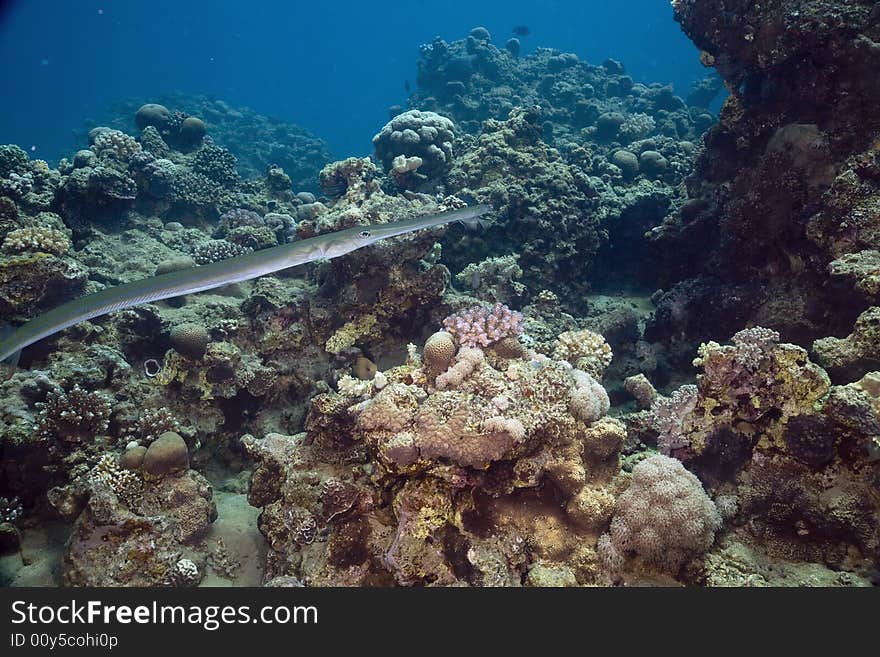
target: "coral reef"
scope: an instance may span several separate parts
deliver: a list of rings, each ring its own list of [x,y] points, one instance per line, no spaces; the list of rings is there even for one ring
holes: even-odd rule
[[[680,184],[690,171],[698,136],[714,122],[704,103],[689,108],[668,86],[636,84],[619,63],[609,60],[597,67],[572,54],[541,48],[521,59],[516,49],[497,49],[485,35],[449,42],[438,38],[421,48],[416,89],[407,100],[412,108],[449,117],[463,135],[455,145],[456,163],[446,177],[446,190],[492,203],[498,210],[503,235],[490,241],[468,237],[445,241],[454,251],[450,259],[458,271],[482,257],[514,252],[520,255],[524,283],[535,291],[549,287],[570,307],[578,307],[590,285],[599,286],[624,277],[646,286],[653,282],[642,263],[651,255],[642,236],[683,200]]]
[[[235,168],[244,179],[264,177],[271,166],[280,169],[292,180],[287,189],[317,191],[316,173],[331,159],[328,149],[324,143],[299,127],[266,117],[248,108],[235,108],[221,100],[196,95],[171,94],[158,97],[159,105],[134,99],[117,103],[107,124],[125,132],[135,127],[143,132],[148,126],[156,128],[159,134],[173,144],[183,138],[184,142],[175,145],[191,148],[202,141],[198,133],[207,134],[235,155]],[[147,116],[136,115],[145,107]],[[193,119],[199,119],[203,126],[194,123]]]
[[[323,143],[298,128],[205,97],[177,95],[121,102],[55,169],[16,146],[0,146],[0,319],[18,324],[79,295],[336,231],[484,203],[493,209],[482,228],[451,226],[407,234],[334,258],[198,294],[143,305],[78,324],[27,348],[0,382],[0,550],[28,550],[28,539],[51,525],[63,532],[46,580],[69,585],[191,587],[235,583],[298,586],[870,585],[879,582],[880,542],[880,239],[877,11],[870,3],[787,0],[759,5],[738,0],[674,1],[675,15],[716,73],[695,84],[685,102],[668,85],[636,83],[614,59],[596,66],[569,54],[511,39],[500,49],[483,26],[456,42],[435,41],[421,49],[416,88],[372,139],[375,156],[331,160]],[[723,87],[729,92],[716,126],[710,108]]]
[[[502,119],[516,106],[540,106],[547,111],[548,132],[552,139],[577,141],[579,137],[599,133],[609,141],[619,136],[624,139],[623,143],[646,136],[645,128],[634,128],[637,123],[649,124],[651,133],[684,139],[695,138],[699,133],[699,120],[706,128],[705,110],[689,111],[684,101],[674,95],[670,87],[658,84],[648,86],[634,82],[619,63],[608,60],[602,65],[591,65],[571,53],[564,53],[548,48],[538,48],[535,53],[519,58],[510,48],[498,49],[485,34],[478,38],[472,34],[466,38],[449,43],[439,38],[422,46],[418,64],[417,87],[409,99],[411,106],[447,116],[468,133],[477,134],[481,123],[489,119]]]
[[[711,0],[707,2],[674,2],[675,17],[702,52],[701,60],[716,70],[730,91],[717,125],[708,132],[693,175],[687,180],[688,200],[652,231],[663,263],[661,286],[679,291],[682,315],[658,314],[654,335],[663,340],[674,335],[688,343],[681,354],[689,352],[708,334],[723,339],[751,323],[778,329],[784,338],[804,345],[830,334],[845,335],[866,304],[861,291],[828,282],[842,257],[876,249],[875,209],[878,201],[877,141],[880,125],[874,108],[880,95],[880,84],[871,72],[878,66],[880,31],[871,3],[792,0],[757,5],[733,0]],[[717,303],[687,302],[694,294],[711,297]]]
[[[427,342],[423,360],[412,354],[408,364],[382,372],[384,384],[320,395],[313,400],[304,435],[270,434],[261,439],[245,436],[242,443],[258,464],[248,493],[251,503],[263,508],[259,525],[271,547],[265,579],[288,573],[309,584],[416,584],[449,585],[458,582],[491,586],[522,584],[532,569],[531,581],[551,581],[553,571],[561,581],[587,583],[600,579],[594,533],[609,523],[616,489],[617,457],[625,433],[619,422],[602,417],[609,407],[603,390],[589,375],[539,354],[508,357],[463,346],[450,364],[450,334],[440,331]]]
[[[640,428],[644,441],[653,442],[652,431],[659,449],[684,461],[705,482],[707,490],[725,498],[722,507],[733,526],[727,543],[735,539],[773,558],[806,561],[870,576],[880,545],[880,507],[873,486],[877,470],[877,373],[867,374],[860,382],[833,387],[826,372],[810,361],[804,348],[778,342],[777,332],[757,327],[736,334],[733,345],[703,344],[695,364],[703,370],[695,386],[685,386],[653,403],[647,428]],[[628,428],[636,428],[639,423],[627,421]]]

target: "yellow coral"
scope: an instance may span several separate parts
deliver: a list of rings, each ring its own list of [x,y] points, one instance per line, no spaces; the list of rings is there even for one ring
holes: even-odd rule
[[[572,497],[567,506],[566,510],[569,518],[579,526],[595,530],[601,529],[609,523],[614,510],[615,498],[606,486],[595,486],[587,485],[582,488]]]
[[[327,341],[325,345],[325,350],[330,353],[337,354],[346,349],[352,346],[359,340],[372,334],[376,326],[378,320],[374,314],[366,314],[358,317],[346,323],[335,332]]]
[[[603,417],[588,427],[584,435],[584,447],[585,455],[594,458],[605,460],[618,454],[627,436],[626,428],[623,422],[613,418]]]
[[[611,348],[602,336],[590,330],[584,329],[575,331],[567,331],[560,334],[554,344],[554,358],[569,362],[572,366],[587,372],[600,381],[605,370],[610,363],[613,356]]]
[[[2,250],[6,253],[39,252],[43,252],[58,255],[65,253],[70,247],[70,241],[63,232],[46,227],[37,226],[35,227],[26,227],[14,230],[8,233],[2,245]]]

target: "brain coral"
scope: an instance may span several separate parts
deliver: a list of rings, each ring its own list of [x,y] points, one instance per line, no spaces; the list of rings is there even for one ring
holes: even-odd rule
[[[433,369],[441,371],[447,369],[451,363],[456,351],[456,346],[452,334],[446,331],[438,331],[430,336],[425,344],[423,354],[424,361],[427,366]]]
[[[189,322],[178,325],[173,328],[170,334],[170,341],[173,348],[180,354],[193,358],[199,359],[203,357],[205,353],[210,340],[210,336],[207,330],[202,324]]]
[[[621,570],[628,555],[637,555],[651,565],[673,574],[690,558],[707,550],[713,543],[715,534],[721,525],[721,518],[713,502],[706,494],[699,480],[675,459],[661,455],[653,455],[635,466],[630,487],[618,497],[609,533],[602,536],[599,542],[599,553],[606,567],[612,572]]]

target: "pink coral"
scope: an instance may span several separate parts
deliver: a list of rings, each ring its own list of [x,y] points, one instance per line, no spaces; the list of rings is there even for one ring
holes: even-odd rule
[[[643,460],[633,468],[631,486],[618,497],[609,533],[601,536],[597,547],[601,559],[608,571],[617,572],[623,568],[628,556],[635,554],[663,571],[674,573],[689,559],[708,550],[721,526],[721,518],[713,502],[706,494],[700,481],[677,460],[658,453]]]
[[[519,335],[522,331],[524,319],[522,313],[512,310],[504,304],[497,303],[491,308],[476,306],[447,317],[444,321],[444,328],[455,337],[460,345],[469,347],[486,346],[505,338]]]
[[[484,360],[484,355],[483,351],[477,348],[462,347],[456,356],[456,362],[449,370],[439,375],[436,379],[436,387],[440,390],[445,390],[455,388],[461,385],[464,380],[474,372]]]

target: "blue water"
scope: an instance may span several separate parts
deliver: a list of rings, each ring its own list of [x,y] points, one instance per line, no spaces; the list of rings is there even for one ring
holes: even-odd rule
[[[510,37],[513,25],[527,24],[533,32],[522,40],[524,55],[538,45],[573,52],[596,64],[609,57],[622,61],[638,81],[672,82],[683,95],[693,80],[704,75],[694,47],[680,32],[668,0],[560,0],[538,3],[521,0],[412,0],[405,2],[338,0],[332,3],[273,0],[187,0],[152,0],[146,3],[108,0],[22,0],[4,3],[0,21],[0,60],[3,64],[5,99],[0,105],[0,143],[16,143],[51,162],[81,146],[72,135],[89,119],[101,121],[111,103],[126,96],[149,97],[172,91],[211,95],[306,128],[327,142],[336,157],[369,154],[372,135],[386,122],[390,105],[405,103],[404,81],[414,82],[419,45],[439,36],[449,41],[464,37],[473,26],[487,26],[499,47]]]

